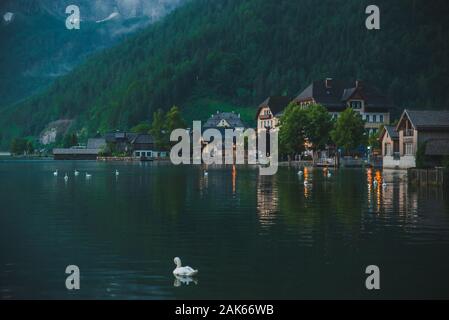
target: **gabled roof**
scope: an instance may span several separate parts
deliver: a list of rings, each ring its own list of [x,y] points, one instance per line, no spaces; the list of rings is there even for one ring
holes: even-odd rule
[[[131,141],[132,144],[153,144],[154,142],[154,141],[153,137],[149,134],[139,134],[132,140]]]
[[[427,110],[423,111],[415,110],[409,110],[405,109],[403,113],[397,126],[397,130],[399,129],[405,118],[409,119],[413,127],[417,130],[423,130],[427,129],[431,130],[440,129],[445,130],[449,130],[449,111],[433,111]]]
[[[388,134],[392,140],[398,140],[399,138],[399,134],[394,126],[384,126],[384,127],[379,137],[380,140],[384,139],[383,138],[385,133],[389,133]]]
[[[214,114],[207,120],[203,126],[203,128],[218,128],[218,124],[223,120],[225,120],[230,126],[230,128],[245,128],[245,126],[241,119],[239,115],[238,115],[233,112],[221,112],[223,113],[217,112],[219,113]]]
[[[256,116],[257,119],[261,110],[261,109],[266,107],[270,108],[272,114],[276,116],[277,116],[282,113],[287,106],[288,106],[291,101],[291,97],[283,96],[270,96],[263,102],[258,106],[258,110]]]
[[[153,143],[153,138],[150,134],[142,133],[117,132],[112,132],[104,134],[104,139],[109,143],[126,142],[134,144],[134,143],[147,144]]]
[[[392,105],[387,98],[383,95],[374,87],[361,81],[358,85],[354,82],[332,79],[328,79],[330,86],[326,87],[326,80],[318,80],[314,81],[297,96],[293,101],[297,103],[305,101],[309,101],[313,99],[316,103],[323,105],[329,109],[340,110],[346,109],[346,102],[357,93],[364,97],[366,110],[372,112],[386,111],[393,106]]]

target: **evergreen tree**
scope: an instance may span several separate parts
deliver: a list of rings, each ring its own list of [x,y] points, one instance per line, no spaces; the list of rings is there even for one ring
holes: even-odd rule
[[[139,134],[149,133],[152,127],[151,124],[150,124],[146,122],[143,122],[133,127],[130,131],[133,133],[141,133]]]
[[[182,129],[186,128],[186,123],[182,116],[180,109],[176,106],[173,106],[167,113],[165,117],[165,127],[169,134],[174,130],[177,129]]]
[[[79,145],[78,144],[78,139],[76,133],[72,133],[70,134],[66,134],[63,139],[62,144],[63,148],[68,148]]]
[[[156,148],[165,149],[167,146],[166,131],[164,117],[164,113],[160,108],[158,111],[153,114],[153,119],[150,131],[150,134],[153,136],[155,143]]]

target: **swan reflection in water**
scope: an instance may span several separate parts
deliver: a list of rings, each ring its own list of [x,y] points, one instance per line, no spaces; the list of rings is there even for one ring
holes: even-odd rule
[[[189,285],[193,282],[196,286],[198,284],[198,280],[188,276],[183,276],[175,275],[174,286],[175,287],[180,287],[183,285]]]

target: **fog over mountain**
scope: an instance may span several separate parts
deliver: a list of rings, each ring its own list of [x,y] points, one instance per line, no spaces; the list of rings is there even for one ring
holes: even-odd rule
[[[114,12],[118,12],[122,18],[127,19],[145,16],[153,21],[158,19],[166,14],[185,0],[5,0],[0,3],[1,12],[11,11],[9,12],[19,12],[23,14],[30,15],[46,13],[59,18],[65,19],[65,8],[69,5],[77,5],[80,9],[82,15],[82,19],[86,21],[96,21],[105,18]]]
[[[56,78],[67,73],[84,60],[88,55],[118,43],[125,37],[158,20],[187,0],[1,0],[0,5],[0,91],[2,98],[0,102],[0,108],[25,98],[47,86]],[[80,9],[81,26],[80,30],[66,30],[65,21],[68,16],[65,12],[67,5],[77,5]]]

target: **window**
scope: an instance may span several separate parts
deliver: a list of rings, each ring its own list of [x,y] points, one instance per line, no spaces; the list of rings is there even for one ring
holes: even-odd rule
[[[147,157],[151,157],[151,152],[147,152]]]
[[[373,115],[373,122],[377,122],[377,115]]]
[[[405,146],[405,155],[413,155],[413,144],[411,143],[406,143]]]
[[[391,143],[386,143],[385,146],[385,151],[386,149],[385,155],[391,156],[393,154],[392,150],[392,146]]]
[[[370,119],[370,115],[366,115],[366,121],[368,122],[372,121]]]
[[[378,116],[380,117],[380,122],[383,123],[384,123],[384,116],[382,115]]]
[[[362,107],[362,101],[351,101],[350,104],[351,108],[356,109],[361,109]]]
[[[140,152],[136,152],[136,157],[140,157]]]

